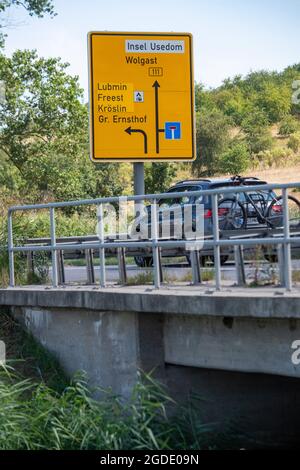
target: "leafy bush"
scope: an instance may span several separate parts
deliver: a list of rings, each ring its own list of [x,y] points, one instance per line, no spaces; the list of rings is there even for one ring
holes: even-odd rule
[[[167,163],[145,163],[145,190],[147,194],[161,193],[167,190],[169,187],[176,174],[177,168],[177,164]]]
[[[283,148],[275,148],[273,149],[260,152],[256,155],[252,161],[254,168],[259,168],[264,169],[274,167],[279,167],[286,166],[293,163],[294,157],[293,153],[291,150]]]
[[[279,83],[275,83],[270,80],[271,76],[268,81],[262,81],[259,87],[259,91],[255,97],[255,102],[256,106],[265,111],[268,117],[270,123],[275,123],[281,120],[290,113],[291,107],[290,90],[285,86],[280,85]]]
[[[245,139],[248,145],[249,150],[252,155],[267,150],[271,148],[273,144],[273,140],[269,128],[269,123],[267,115],[263,112],[257,109],[251,109],[245,118],[242,122],[241,127],[245,135]]]
[[[222,154],[228,146],[230,141],[230,132],[231,120],[220,111],[215,109],[211,110],[207,110],[203,109],[201,113],[197,114],[197,132],[196,136],[197,144],[197,159],[193,163],[193,172],[198,176],[212,176],[218,167],[219,159]]]
[[[288,144],[287,144],[289,149],[290,149],[295,153],[297,153],[299,151],[300,147],[300,132],[294,134],[292,134],[289,139]]]
[[[9,277],[8,272],[9,267],[8,248],[8,243],[7,222],[5,218],[1,218],[0,221],[0,286],[7,286]],[[14,262],[16,277],[16,282],[19,284],[24,284],[26,281],[26,258],[22,255],[20,253],[16,253],[14,257]],[[23,226],[15,220],[14,229],[14,245],[22,245],[24,242]]]
[[[50,238],[50,222],[49,211],[40,211],[38,212],[26,212],[25,215],[19,212],[14,214],[13,219],[13,223],[14,245],[25,245],[27,238]],[[56,211],[56,232],[58,237],[69,236],[79,236],[95,234],[96,230],[96,218],[95,214],[88,213],[86,214],[75,212],[71,215],[66,215],[62,212]],[[36,269],[35,274],[33,278],[28,279],[27,274],[27,263],[26,256],[20,253],[16,253],[14,257],[15,261],[16,284],[45,282],[48,275],[48,269],[49,259],[45,252],[34,253],[34,262]],[[7,240],[7,221],[5,216],[0,217],[0,285],[6,286],[8,282],[8,263]]]
[[[220,166],[220,171],[225,173],[236,174],[243,172],[249,167],[250,161],[250,157],[247,145],[242,142],[236,142],[221,156],[219,164]]]
[[[279,128],[279,132],[278,130],[279,135],[286,137],[289,136],[299,130],[299,121],[292,116],[288,114],[281,122]]]

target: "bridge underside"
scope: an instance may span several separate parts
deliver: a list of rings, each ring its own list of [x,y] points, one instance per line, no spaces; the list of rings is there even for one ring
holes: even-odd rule
[[[292,343],[300,338],[300,294],[264,289],[236,289],[231,292],[213,292],[186,288],[179,290],[135,287],[129,288],[63,288],[53,289],[37,287],[0,290],[0,306],[8,306],[15,317],[25,324],[42,345],[56,355],[69,375],[81,369],[88,373],[91,386],[112,387],[113,391],[127,398],[137,379],[137,372],[140,368],[146,372],[155,369],[155,375],[168,387],[170,394],[182,402],[194,391],[205,400],[200,404],[200,412],[204,420],[222,424],[232,422],[256,432],[283,433],[295,436],[300,414],[300,366],[292,363]]]

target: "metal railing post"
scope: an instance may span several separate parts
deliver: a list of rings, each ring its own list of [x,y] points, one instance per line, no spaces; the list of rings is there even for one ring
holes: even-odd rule
[[[152,246],[153,260],[154,283],[156,289],[159,289],[160,285],[160,264],[159,249],[156,245],[158,240],[158,226],[157,215],[158,217],[157,208],[157,203],[156,199],[154,199],[151,205],[151,229],[152,233],[151,233],[153,248]]]
[[[53,207],[51,207],[50,210],[50,230],[51,246],[52,268],[52,286],[57,288],[58,284],[58,274],[57,261],[56,242],[56,238],[55,217],[55,211]]]
[[[86,250],[85,251],[86,268],[87,272],[87,280],[88,284],[95,284],[95,277],[93,261],[93,251],[90,249]]]
[[[285,286],[285,262],[284,260],[285,256],[284,251],[284,247],[282,244],[278,244],[277,247],[278,268],[279,274],[279,281],[281,286]]]
[[[242,286],[246,285],[245,267],[244,265],[243,246],[241,245],[237,245],[235,246],[234,247],[234,255],[236,271],[237,279],[237,284],[238,286]]]
[[[159,267],[160,283],[163,283],[164,281],[164,274],[162,264],[162,258],[161,247],[159,247],[158,250],[158,255]]]
[[[199,251],[195,250],[197,249],[192,249],[190,252],[190,260],[192,272],[192,283],[196,285],[201,283],[201,279],[200,260]]]
[[[213,230],[214,252],[214,258],[215,278],[216,290],[220,290],[221,288],[221,274],[220,251],[220,246],[215,243],[219,241],[219,230],[218,207],[218,195],[213,193],[212,198],[213,223]]]
[[[15,287],[14,263],[13,240],[13,236],[12,211],[9,211],[8,216],[8,244],[9,264],[9,283],[10,287]]]
[[[64,252],[63,250],[59,250],[57,251],[58,269],[58,284],[60,285],[64,285],[65,283],[65,276],[64,257]]]
[[[288,191],[285,187],[282,191],[283,211],[284,233],[284,260],[285,282],[285,286],[287,291],[291,291],[292,285],[291,259],[291,245],[287,241],[290,236],[289,218],[288,207]]]
[[[100,245],[103,245],[105,240],[104,233],[104,224],[103,217],[104,219],[103,209],[103,204],[99,204],[97,207],[97,219],[98,233]],[[106,284],[105,261],[105,250],[103,246],[100,246],[99,252],[100,264],[100,286],[105,288]]]
[[[117,251],[118,263],[119,277],[119,281],[121,285],[125,285],[127,282],[126,260],[125,253],[125,248],[118,248]]]

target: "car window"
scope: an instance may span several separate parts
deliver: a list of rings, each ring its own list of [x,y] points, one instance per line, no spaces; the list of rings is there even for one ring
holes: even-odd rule
[[[256,190],[258,191],[253,191],[245,193],[241,192],[236,192],[222,193],[221,191],[218,197],[219,200],[225,198],[233,198],[233,199],[237,196],[239,201],[243,204],[244,203],[248,202],[247,199],[246,194],[247,194],[252,198],[254,203],[259,201],[262,202],[262,198],[266,201],[272,202],[272,199],[276,198],[276,194],[272,191],[271,193],[267,190]],[[225,186],[223,187],[219,187],[220,190],[229,188],[229,186]]]
[[[254,199],[255,201],[255,197],[259,200],[262,196],[266,202],[268,199],[270,203],[275,197],[276,199],[276,195],[272,190],[271,192],[267,190],[260,190],[252,193],[248,193],[253,197],[254,195]]]
[[[187,204],[192,202],[192,199],[188,192],[194,191],[201,190],[201,186],[182,186],[184,187],[173,188],[169,191],[170,195],[172,193],[178,193],[180,192],[185,193],[180,197],[172,197],[164,199],[159,200],[159,206],[162,207],[169,207],[175,205],[180,205]]]
[[[219,192],[218,197],[219,200],[224,198],[228,199],[227,198],[231,199],[236,197],[238,193],[235,193],[234,190],[231,192],[222,193],[222,189],[227,189],[231,187],[227,185],[222,187],[222,186],[212,189],[216,189],[220,190],[220,194]],[[239,193],[239,199],[242,203],[245,202],[245,197],[243,193]]]

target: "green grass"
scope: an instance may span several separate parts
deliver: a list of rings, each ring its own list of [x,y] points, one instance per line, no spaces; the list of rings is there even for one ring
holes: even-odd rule
[[[59,394],[44,383],[39,384],[16,375],[11,369],[3,369],[0,373],[0,450],[27,449],[33,450],[46,449],[62,450],[77,449],[133,450],[142,449],[146,450],[157,449],[201,449],[204,445],[205,435],[210,429],[198,421],[194,421],[195,416],[190,408],[169,419],[166,410],[171,401],[162,387],[149,377],[145,377],[137,383],[128,402],[123,401],[108,391],[103,391],[102,401],[96,401],[91,395],[84,377],[77,377]]]
[[[83,267],[81,266],[86,266],[86,260],[83,258],[79,259],[65,259],[64,264],[65,262],[65,266],[78,266]],[[110,266],[114,266],[118,265],[118,261],[117,257],[106,257],[106,265]],[[126,257],[126,264],[135,264],[134,258],[132,257]],[[94,266],[96,266],[100,263],[99,258],[95,257],[94,256],[93,263],[94,261]]]
[[[107,450],[118,449],[192,449],[200,447],[208,428],[197,420],[193,404],[170,419],[167,415],[167,409],[174,406],[174,402],[167,394],[164,388],[149,376],[140,375],[130,398],[126,403],[109,390],[89,390],[86,378],[82,373],[71,380],[67,379],[56,359],[50,354],[29,334],[11,316],[6,310],[0,310],[0,339],[6,343],[7,359],[6,366],[0,368],[0,450],[15,449],[103,449]],[[102,397],[100,401],[93,398],[95,391]]]
[[[47,351],[34,339],[32,335],[25,331],[20,323],[16,322],[6,310],[0,309],[0,339],[5,342],[6,350],[7,363],[9,367],[13,367],[16,374],[23,377],[27,377],[39,383],[41,381],[46,384],[50,388],[59,392],[63,390],[67,385],[69,381],[66,377],[56,358]]]
[[[165,265],[179,263],[186,262],[186,258],[184,257],[163,257],[162,261],[164,266]],[[65,262],[64,260],[66,266],[86,266],[86,262],[84,258],[79,258],[81,259],[65,259]],[[106,257],[106,264],[109,265],[113,266],[118,265],[118,261],[117,257],[109,256],[111,257]],[[126,257],[126,264],[129,265],[135,265],[135,262],[134,257],[127,256],[129,257]],[[94,265],[96,265],[100,262],[98,257],[94,257]]]

